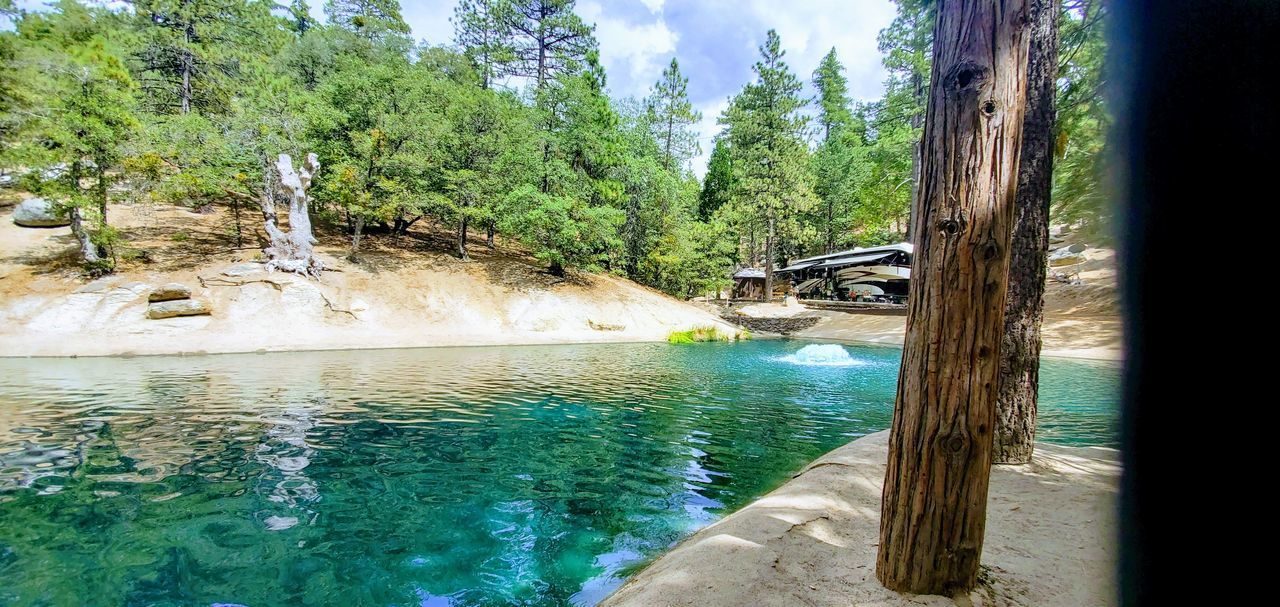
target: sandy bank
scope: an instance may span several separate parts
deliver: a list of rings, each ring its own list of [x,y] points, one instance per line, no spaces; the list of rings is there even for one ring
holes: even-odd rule
[[[958,603],[947,597],[902,595],[883,589],[874,576],[880,504],[888,437],[887,430],[859,439],[820,458],[782,487],[691,537],[642,571],[601,604],[608,607],[721,606],[755,605],[766,606],[948,606]],[[981,586],[968,597],[977,606],[1057,606],[1108,605],[1116,603],[1116,560],[1118,453],[1111,449],[1066,447],[1038,444],[1033,463],[1021,466],[997,466],[992,473]]]
[[[168,207],[148,208],[121,204],[112,214],[149,260],[123,262],[118,273],[92,282],[82,278],[74,255],[75,245],[67,228],[37,229],[16,227],[5,213],[0,215],[0,356],[73,356],[177,354],[481,345],[661,341],[673,331],[715,325],[731,331],[731,326],[706,311],[624,279],[608,275],[572,274],[566,278],[552,277],[539,262],[506,245],[492,251],[478,242],[472,245],[472,261],[466,263],[441,252],[430,234],[371,240],[360,264],[344,260],[345,239],[330,237],[321,241],[321,257],[334,272],[325,272],[322,282],[263,270],[254,247],[227,249],[223,219]],[[173,281],[190,287],[193,298],[210,303],[212,315],[151,320],[146,317],[148,293],[156,287]]]

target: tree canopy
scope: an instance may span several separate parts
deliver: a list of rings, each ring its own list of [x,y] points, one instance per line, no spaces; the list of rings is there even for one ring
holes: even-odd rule
[[[449,46],[415,44],[397,0],[326,0],[324,20],[313,19],[306,2],[133,0],[125,7],[61,0],[37,12],[0,0],[0,9],[16,26],[0,36],[0,168],[23,174],[23,187],[56,198],[62,209],[77,209],[87,248],[100,272],[119,240],[108,219],[116,201],[230,208],[226,234],[235,248],[254,238],[255,216],[281,196],[276,156],[317,154],[321,168],[310,191],[317,226],[349,237],[351,256],[359,257],[362,238],[401,237],[424,226],[452,232],[451,253],[467,259],[469,235],[481,231],[489,248],[500,235],[519,244],[558,275],[575,268],[618,273],[682,297],[717,292],[739,266],[775,267],[797,257],[900,240],[908,235],[930,65],[933,1],[897,0],[898,15],[878,38],[888,76],[881,99],[853,99],[838,51],[831,48],[803,79],[787,62],[784,41],[773,31],[764,33],[752,79],[731,97],[713,140],[699,144],[702,117],[679,58],[673,56],[643,99],[611,98],[593,27],[576,13],[574,0],[461,0],[450,17],[455,33]],[[1102,95],[1105,9],[1095,0],[1063,1],[1053,219],[1102,234],[1109,214],[1099,186],[1109,118]],[[705,144],[712,147],[704,176],[691,164]]]

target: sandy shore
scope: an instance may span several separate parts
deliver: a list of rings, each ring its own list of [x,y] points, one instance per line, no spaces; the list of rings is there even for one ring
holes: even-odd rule
[[[1117,603],[1116,562],[1118,452],[1110,449],[1066,447],[1038,444],[1032,464],[993,468],[980,587],[967,597],[901,595],[884,589],[874,576],[880,505],[888,437],[887,430],[859,439],[820,458],[783,486],[741,510],[699,532],[643,570],[601,604],[606,607],[708,607],[750,605],[769,606],[901,606],[971,604],[990,606],[1106,606]]]

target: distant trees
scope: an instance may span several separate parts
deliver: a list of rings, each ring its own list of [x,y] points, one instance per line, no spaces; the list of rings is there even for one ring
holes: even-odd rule
[[[834,48],[811,71],[816,98],[806,99],[775,32],[766,35],[753,81],[736,94],[722,116],[705,176],[699,184],[689,162],[701,152],[698,112],[680,63],[674,57],[642,100],[610,99],[592,27],[575,13],[573,0],[461,0],[453,12],[454,47],[415,46],[396,0],[325,0],[326,21],[315,20],[305,2],[130,0],[128,10],[61,0],[48,12],[23,12],[0,0],[16,27],[0,39],[0,165],[25,171],[31,187],[71,200],[67,172],[27,170],[69,163],[69,143],[53,143],[55,113],[73,111],[53,88],[65,85],[67,74],[45,67],[81,61],[94,84],[86,94],[123,101],[74,108],[111,124],[94,161],[83,147],[82,189],[100,165],[107,198],[229,209],[224,234],[236,249],[264,239],[252,215],[270,217],[284,195],[275,158],[314,152],[323,167],[310,191],[316,222],[348,233],[355,256],[371,232],[403,236],[413,227],[444,227],[453,233],[451,251],[466,260],[470,233],[482,229],[491,248],[499,232],[521,242],[559,274],[574,266],[617,272],[677,295],[715,292],[738,265],[772,268],[795,257],[900,240],[908,231],[918,142],[929,73],[935,0],[897,0],[900,15],[879,37],[889,74],[883,99],[854,101]],[[1095,0],[1064,0],[1057,91],[1060,110],[1054,133],[1053,215],[1092,235],[1108,216],[1097,186],[1108,116],[1100,96],[1103,10]],[[93,204],[78,205],[83,230],[99,257],[120,239]],[[62,57],[48,50],[59,44],[73,50]],[[103,43],[99,52],[85,46],[94,35]]]
[[[387,42],[391,39],[407,37],[410,32],[410,28],[401,15],[400,3],[396,0],[326,0],[324,11],[330,23],[354,33],[358,36],[371,42]]]

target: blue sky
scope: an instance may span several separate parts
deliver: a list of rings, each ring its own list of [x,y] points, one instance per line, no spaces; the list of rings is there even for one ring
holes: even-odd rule
[[[696,174],[703,175],[713,136],[720,130],[715,121],[730,97],[752,78],[751,68],[769,28],[778,30],[790,67],[807,83],[822,56],[833,46],[846,69],[851,95],[858,100],[873,100],[882,94],[885,74],[876,45],[877,33],[891,22],[895,9],[889,0],[578,0],[575,11],[588,22],[594,24],[613,97],[644,97],[674,55],[690,80],[689,95],[704,118],[698,127],[703,153],[692,162]],[[402,11],[416,38],[434,44],[452,43],[451,17],[457,0],[402,0]],[[19,7],[36,8],[43,4],[42,0],[18,0]],[[308,0],[316,16],[322,16],[323,0]]]

